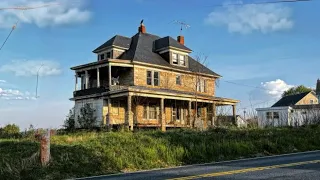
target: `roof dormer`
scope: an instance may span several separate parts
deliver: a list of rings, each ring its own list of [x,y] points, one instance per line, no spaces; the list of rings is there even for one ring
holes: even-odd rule
[[[176,40],[169,36],[162,38],[155,41],[154,46],[155,52],[159,53],[164,59],[172,65],[174,65],[184,67],[188,67],[188,59],[189,55],[192,51],[191,49],[187,48],[184,44],[184,37],[182,36],[178,36],[177,40]]]
[[[106,42],[102,45],[95,49],[96,50],[92,51],[98,55],[98,61],[101,60],[110,59],[108,58],[115,59],[116,59],[121,56],[124,52],[130,48],[131,40],[131,38],[126,37],[117,35],[115,36]]]

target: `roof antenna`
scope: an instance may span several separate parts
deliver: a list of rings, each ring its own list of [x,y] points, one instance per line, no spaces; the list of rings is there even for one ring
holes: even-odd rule
[[[175,20],[174,23],[180,25],[180,35],[182,35],[183,28],[187,29],[191,27],[190,25],[186,23],[181,21]]]

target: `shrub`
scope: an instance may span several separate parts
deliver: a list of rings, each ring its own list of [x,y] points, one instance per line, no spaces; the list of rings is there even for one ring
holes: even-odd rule
[[[21,136],[20,131],[20,130],[19,126],[18,126],[14,124],[9,124],[7,125],[0,130],[0,135],[3,137],[12,138],[19,137]]]
[[[74,108],[73,108],[69,110],[69,113],[65,121],[64,122],[64,126],[63,124],[64,128],[68,131],[71,131],[75,129],[75,117]]]
[[[85,104],[80,110],[80,115],[78,117],[78,122],[80,126],[80,128],[85,129],[92,129],[96,127],[97,125],[97,117],[95,115],[95,109],[91,108],[89,104]]]

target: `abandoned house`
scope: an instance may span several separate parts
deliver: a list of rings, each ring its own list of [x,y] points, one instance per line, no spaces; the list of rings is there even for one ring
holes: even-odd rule
[[[214,126],[217,106],[233,106],[233,117],[236,117],[236,104],[240,101],[215,96],[215,82],[221,76],[206,67],[198,60],[196,60],[188,55],[193,51],[185,46],[184,36],[178,36],[176,40],[168,36],[163,38],[146,32],[146,28],[142,22],[138,28],[138,33],[130,38],[124,36],[116,35],[97,48],[93,51],[97,56],[97,61],[73,67],[70,69],[75,71],[75,89],[72,100],[75,101],[75,116],[77,120],[81,108],[84,104],[88,104],[96,110],[96,116],[99,122],[106,126],[115,126],[124,125],[128,128],[132,129],[137,127],[142,128],[148,127],[161,128],[164,132],[166,128],[175,127],[203,127]]]
[[[300,125],[319,123],[320,121],[320,106],[318,96],[314,91],[310,91],[312,92],[308,92],[287,96],[283,97],[278,101],[271,107],[265,108],[257,108],[258,118],[258,127],[275,126],[275,127],[282,126],[302,126]],[[320,81],[318,80],[317,84],[320,84]],[[320,89],[320,85],[316,87]],[[316,90],[319,92],[319,89]]]

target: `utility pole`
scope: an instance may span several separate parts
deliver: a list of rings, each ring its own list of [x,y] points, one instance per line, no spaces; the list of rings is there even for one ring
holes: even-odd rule
[[[43,65],[42,63],[37,72],[36,88],[36,100],[38,97],[38,88],[39,74],[40,70],[43,66]]]

